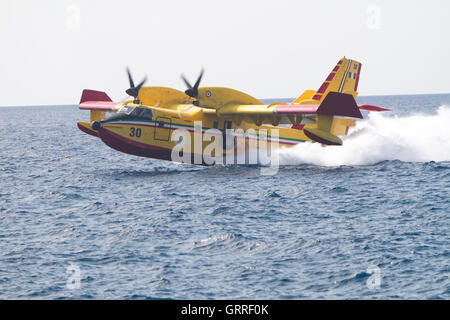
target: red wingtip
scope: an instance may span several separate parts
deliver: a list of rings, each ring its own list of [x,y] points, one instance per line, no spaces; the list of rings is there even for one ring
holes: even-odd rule
[[[108,95],[105,92],[87,89],[84,89],[81,97],[80,104],[87,101],[108,101],[108,102],[112,101]]]
[[[381,112],[386,111],[390,111],[392,110],[388,109],[372,105],[365,104],[363,105],[358,105],[358,108],[361,110],[370,111]]]

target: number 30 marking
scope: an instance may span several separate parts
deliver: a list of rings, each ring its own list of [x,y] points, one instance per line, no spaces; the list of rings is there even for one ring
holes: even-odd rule
[[[139,137],[137,138],[141,137],[141,128],[137,128],[131,127],[129,133],[130,136],[133,137]]]

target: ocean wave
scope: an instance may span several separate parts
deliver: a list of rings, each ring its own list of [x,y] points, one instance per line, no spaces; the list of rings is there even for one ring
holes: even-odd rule
[[[291,148],[281,149],[279,153],[280,157],[280,164],[287,165],[310,164],[324,166],[361,165],[372,165],[387,160],[397,160],[408,162],[450,161],[450,131],[447,126],[450,121],[450,106],[441,106],[434,114],[417,113],[401,117],[397,116],[391,117],[386,114],[370,113],[367,120],[359,121],[351,130],[348,136],[344,137],[342,146],[331,146],[323,147],[317,143],[306,142]]]

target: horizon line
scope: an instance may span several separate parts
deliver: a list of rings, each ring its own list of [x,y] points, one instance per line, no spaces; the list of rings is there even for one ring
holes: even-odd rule
[[[0,105],[0,108],[19,107],[57,107],[76,106],[79,104],[77,103],[75,104],[49,104],[27,105]],[[379,97],[400,96],[410,96],[431,95],[450,95],[450,91],[449,93],[432,93],[410,94],[399,94],[377,95],[363,95],[357,97]],[[296,99],[295,97],[281,98],[277,97],[279,98],[258,98],[258,100],[274,100],[281,99],[285,100],[286,99],[292,99],[292,100]]]

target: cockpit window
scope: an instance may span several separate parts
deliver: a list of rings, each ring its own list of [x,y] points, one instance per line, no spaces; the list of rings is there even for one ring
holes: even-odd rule
[[[142,113],[141,112],[141,117],[143,117],[147,119],[152,119],[153,115],[153,113],[151,109],[144,109]]]
[[[129,106],[124,106],[120,109],[120,113],[124,113],[129,114],[132,112],[135,107]]]
[[[118,113],[114,114],[110,117],[107,119],[109,120],[125,118],[129,117],[136,118],[142,118],[151,120],[153,116],[153,113],[151,109],[146,107],[136,106],[123,106]]]
[[[152,119],[153,114],[151,109],[141,107],[137,107],[129,114],[132,116],[141,118]]]
[[[142,109],[137,107],[130,113],[130,115],[135,117],[139,117],[142,112]]]

